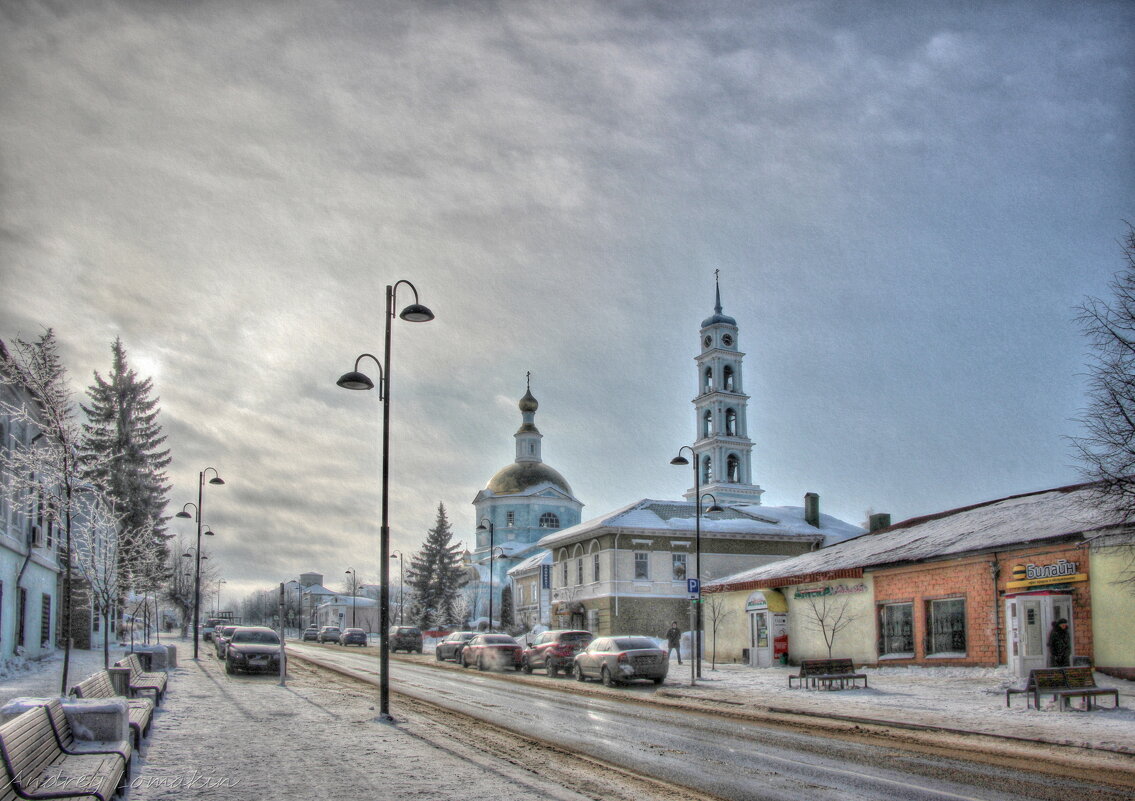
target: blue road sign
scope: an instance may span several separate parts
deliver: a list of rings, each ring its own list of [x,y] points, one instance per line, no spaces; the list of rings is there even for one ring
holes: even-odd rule
[[[689,578],[687,581],[687,593],[693,596],[700,596],[700,580],[695,578]]]

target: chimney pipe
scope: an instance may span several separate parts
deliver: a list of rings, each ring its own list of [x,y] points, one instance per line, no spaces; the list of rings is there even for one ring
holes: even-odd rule
[[[869,532],[874,532],[887,527],[891,526],[891,517],[889,513],[877,513],[869,515]]]
[[[807,492],[804,497],[804,518],[806,523],[818,528],[820,527],[819,495],[813,492]]]

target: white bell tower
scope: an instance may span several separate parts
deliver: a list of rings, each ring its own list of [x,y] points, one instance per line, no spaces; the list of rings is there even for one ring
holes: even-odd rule
[[[711,492],[720,504],[759,504],[763,489],[752,481],[752,443],[748,436],[747,419],[747,404],[749,397],[744,391],[742,361],[745,354],[738,350],[738,329],[735,319],[722,313],[719,281],[715,270],[716,300],[713,315],[702,322],[700,330],[700,352],[696,359],[698,375],[698,395],[694,398],[696,434],[692,448],[696,456],[701,493]],[[695,489],[691,488],[683,497],[696,502]]]

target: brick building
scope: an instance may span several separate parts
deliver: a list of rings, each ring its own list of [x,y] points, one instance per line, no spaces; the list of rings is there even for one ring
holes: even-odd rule
[[[1135,644],[1131,620],[1135,619],[1135,598],[1109,581],[1092,584],[1092,566],[1102,560],[1121,561],[1132,547],[1121,543],[1105,550],[1095,546],[1125,529],[1099,503],[1091,485],[1077,485],[1011,497],[905,521],[811,553],[722,578],[706,586],[707,594],[721,593],[733,615],[718,636],[727,642],[718,657],[742,659],[756,666],[770,663],[766,652],[776,634],[786,638],[790,661],[831,655],[850,656],[860,663],[989,666],[1007,664],[1021,674],[1050,662],[1048,635],[1057,620],[1068,620],[1072,660],[1085,660],[1120,676],[1135,669]],[[1097,642],[1096,631],[1108,631],[1104,642]]]

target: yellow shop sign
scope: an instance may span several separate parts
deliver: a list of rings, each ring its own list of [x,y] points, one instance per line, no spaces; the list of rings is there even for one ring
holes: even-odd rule
[[[1018,565],[1013,568],[1012,575],[1013,580],[1007,583],[1007,589],[1016,589],[1031,587],[1087,581],[1088,575],[1077,572],[1078,563],[1060,559],[1053,563],[1045,565],[1028,564]]]

